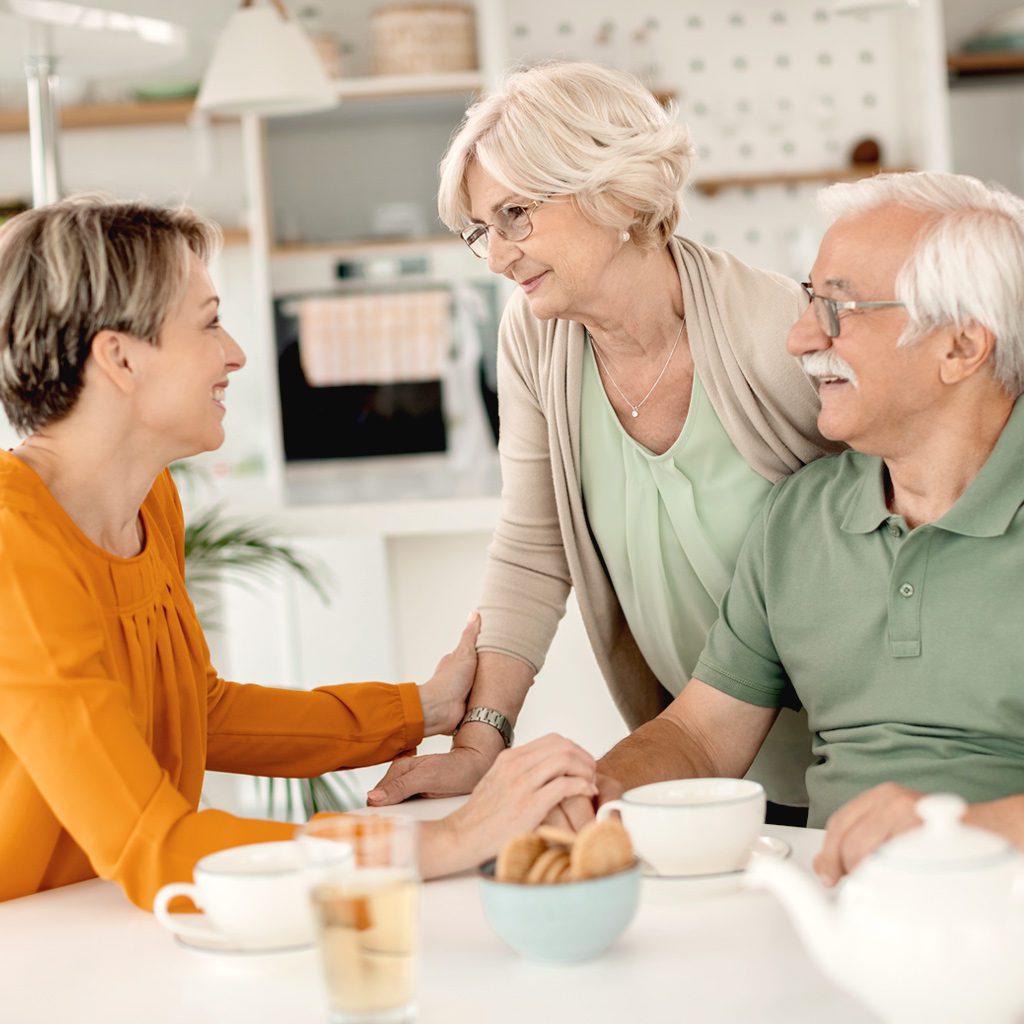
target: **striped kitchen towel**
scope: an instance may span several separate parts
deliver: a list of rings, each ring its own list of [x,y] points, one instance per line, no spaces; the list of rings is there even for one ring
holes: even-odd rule
[[[436,380],[441,378],[452,340],[451,292],[440,290],[310,298],[298,301],[300,363],[307,382],[315,387],[361,384],[379,384]]]

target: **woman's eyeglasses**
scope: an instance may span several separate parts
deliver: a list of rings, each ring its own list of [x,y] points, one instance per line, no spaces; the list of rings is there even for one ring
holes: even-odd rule
[[[511,242],[522,241],[530,235],[533,229],[531,214],[542,201],[538,200],[526,205],[510,204],[500,208],[495,215],[495,221],[489,224],[473,223],[469,225],[460,232],[460,236],[473,253],[479,258],[486,259],[489,252],[489,229],[493,228],[504,239]]]
[[[813,305],[817,322],[820,328],[827,337],[834,338],[839,337],[841,329],[840,311],[874,308],[905,307],[905,303],[893,300],[863,301],[841,301],[816,294],[810,282],[802,282],[802,287]]]

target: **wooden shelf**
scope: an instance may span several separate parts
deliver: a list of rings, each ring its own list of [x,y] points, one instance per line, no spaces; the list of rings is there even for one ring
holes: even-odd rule
[[[947,59],[947,64],[950,74],[955,77],[969,77],[987,75],[998,75],[1018,73],[1024,73],[1024,51],[978,51],[976,52],[959,52],[950,54]]]
[[[377,238],[349,240],[325,243],[287,243],[273,246],[271,252],[273,257],[317,254],[338,255],[342,256],[365,252],[397,252],[436,247],[440,245],[463,244],[457,235],[444,234],[409,238]]]
[[[482,75],[476,71],[467,72],[390,76],[369,76],[337,79],[335,83],[337,95],[341,101],[350,100],[388,98],[407,98],[421,96],[470,93],[482,90],[484,84]]]
[[[476,92],[483,88],[483,78],[479,72],[394,76],[374,76],[338,80],[336,84],[339,101],[410,98],[448,95],[453,96]],[[141,101],[69,106],[60,109],[61,126],[65,129],[75,129],[166,124],[184,124],[193,116],[195,102],[190,99],[179,100]],[[28,112],[23,109],[0,109],[0,133],[22,133],[28,131]],[[225,120],[219,116],[213,120]]]
[[[413,98],[417,96],[476,93],[484,90],[484,79],[479,71],[466,72],[389,76],[368,76],[337,79],[334,84],[340,101],[350,100],[388,98]],[[654,95],[663,106],[678,98],[675,90],[652,90]]]
[[[223,226],[222,224],[221,229],[225,247],[243,245],[248,245],[250,240],[250,235],[247,228],[238,226]]]
[[[864,165],[804,172],[783,172],[772,174],[700,179],[693,183],[694,190],[706,196],[712,197],[722,190],[734,189],[797,185],[809,183],[821,183],[828,184],[843,181],[854,181],[880,173],[901,173],[914,169],[909,167],[890,167],[875,165]]]
[[[188,121],[193,112],[194,104],[193,100],[168,100],[164,101],[132,102],[70,106],[60,109],[61,126],[66,129],[75,129],[164,124],[182,124]],[[26,109],[0,110],[0,133],[18,133],[28,131],[28,114]]]

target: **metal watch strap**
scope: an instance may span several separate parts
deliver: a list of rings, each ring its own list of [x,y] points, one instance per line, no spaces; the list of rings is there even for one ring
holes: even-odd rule
[[[470,722],[480,722],[489,725],[498,731],[502,737],[507,748],[512,745],[514,737],[513,727],[504,714],[493,708],[478,706],[468,710],[461,722],[454,732],[453,737],[462,726]]]

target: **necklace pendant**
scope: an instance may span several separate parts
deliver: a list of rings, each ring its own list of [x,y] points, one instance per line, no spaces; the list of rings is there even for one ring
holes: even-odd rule
[[[637,418],[639,414],[639,412],[638,408],[634,407],[631,410],[631,415],[633,418]]]

